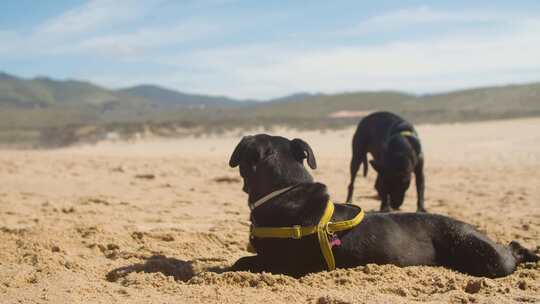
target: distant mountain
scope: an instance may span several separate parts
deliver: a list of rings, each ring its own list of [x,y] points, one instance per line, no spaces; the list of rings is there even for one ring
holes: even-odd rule
[[[198,106],[245,106],[253,101],[242,101],[220,96],[212,96],[196,94],[188,94],[165,88],[153,85],[139,85],[133,87],[122,89],[117,91],[125,96],[129,96],[139,98],[152,104],[164,106],[191,106],[189,107]]]
[[[263,102],[257,101],[242,101],[226,97],[184,93],[153,85],[141,85],[118,90],[110,90],[88,82],[71,80],[62,81],[43,77],[28,80],[0,72],[0,129],[38,129],[76,125],[102,125],[156,123],[179,123],[184,126],[204,126],[218,129],[279,124],[316,129],[330,126],[335,127],[355,124],[361,116],[373,111],[384,110],[398,113],[415,122],[431,123],[540,116],[540,83],[477,88],[427,95],[417,95],[391,91],[355,92],[336,94],[321,94],[299,93]]]
[[[33,107],[38,106],[42,107],[55,104],[101,104],[109,102],[118,101],[119,97],[112,91],[99,87],[87,82],[69,80],[67,81],[59,81],[44,77],[35,78],[29,80],[20,78],[3,73],[0,73],[0,104],[9,105],[17,107]]]
[[[248,108],[249,115],[262,118],[279,117],[283,119],[325,119],[340,116],[335,113],[345,116],[346,112],[359,114],[383,110],[396,112],[416,122],[444,122],[510,118],[517,117],[540,116],[540,83],[499,86],[468,89],[451,92],[425,95],[416,95],[390,91],[368,92],[356,92],[326,95],[321,94],[312,96],[302,95],[303,99],[298,101],[294,98],[280,102],[262,103],[254,107]]]
[[[0,72],[0,81],[5,80],[12,80],[17,78],[13,76],[3,72]]]
[[[292,102],[301,101],[312,98],[319,97],[323,96],[323,94],[315,94],[300,92],[301,93],[297,93],[282,97],[268,100],[267,102],[272,103],[277,103]]]
[[[100,87],[88,82],[72,80],[60,81],[45,77],[41,77],[30,80],[31,85],[40,87],[47,91],[52,101],[58,104],[89,104],[98,105],[110,102],[116,102],[122,99],[114,92],[104,88]]]
[[[417,96],[398,92],[383,91],[379,92],[366,92],[346,93],[327,95],[321,94],[309,95],[302,95],[304,99],[300,100],[293,98],[279,102],[263,103],[253,108],[254,115],[258,115],[266,117],[274,116],[285,117],[324,118],[338,111],[361,111],[388,110],[392,109],[399,110],[411,100],[415,100]]]
[[[9,106],[19,108],[25,108],[69,105],[74,106],[102,106],[109,107],[113,104],[115,108],[127,106],[131,108],[139,106],[182,107],[219,107],[244,106],[250,104],[250,101],[242,101],[220,96],[211,96],[196,94],[188,94],[152,85],[141,85],[119,90],[110,90],[85,81],[69,80],[56,80],[46,77],[39,77],[31,79],[21,78],[4,73],[0,73],[0,106]]]

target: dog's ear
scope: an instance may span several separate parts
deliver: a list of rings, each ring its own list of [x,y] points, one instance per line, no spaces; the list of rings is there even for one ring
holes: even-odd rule
[[[382,169],[379,165],[375,160],[370,160],[369,162],[373,168],[373,169],[379,173],[381,173]]]
[[[317,167],[315,157],[313,152],[311,148],[306,142],[301,139],[296,138],[291,141],[291,146],[294,157],[298,160],[301,161],[306,158],[307,158],[307,162],[310,168],[312,169],[316,169]]]
[[[240,142],[238,144],[232,154],[229,161],[229,166],[232,168],[238,166],[241,158],[241,155],[246,148],[247,147],[254,141],[254,137],[252,136],[244,136]]]

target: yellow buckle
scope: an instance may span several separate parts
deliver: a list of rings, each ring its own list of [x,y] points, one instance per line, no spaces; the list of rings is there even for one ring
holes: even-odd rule
[[[293,228],[293,233],[292,238],[295,239],[300,239],[302,236],[301,226],[299,225],[294,225]]]
[[[324,230],[327,234],[328,235],[330,236],[334,234],[334,233],[329,230],[329,225],[330,225],[333,223],[329,221],[329,222],[326,223],[324,229]]]

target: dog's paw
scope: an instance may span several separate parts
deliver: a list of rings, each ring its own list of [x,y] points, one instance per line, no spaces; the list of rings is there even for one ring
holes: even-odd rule
[[[257,272],[261,272],[262,270],[258,256],[246,256],[248,257],[243,257],[236,261],[230,268],[231,271],[240,271]]]
[[[380,210],[380,212],[391,212],[394,210],[390,207],[382,207]]]
[[[523,262],[536,262],[540,261],[540,256],[539,256],[532,251],[522,246],[519,242],[515,241],[511,241],[509,245],[510,249],[512,252],[514,256],[520,263]]]

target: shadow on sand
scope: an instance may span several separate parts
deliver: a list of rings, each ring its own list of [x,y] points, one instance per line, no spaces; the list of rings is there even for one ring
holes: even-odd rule
[[[106,275],[106,279],[111,282],[116,282],[120,279],[134,272],[155,273],[161,273],[167,276],[172,276],[176,280],[185,282],[191,279],[195,274],[193,263],[199,260],[185,261],[160,255],[155,255],[150,257],[143,263],[139,263],[118,268],[111,271]],[[221,273],[227,271],[229,267],[210,267],[203,270],[217,273]]]

